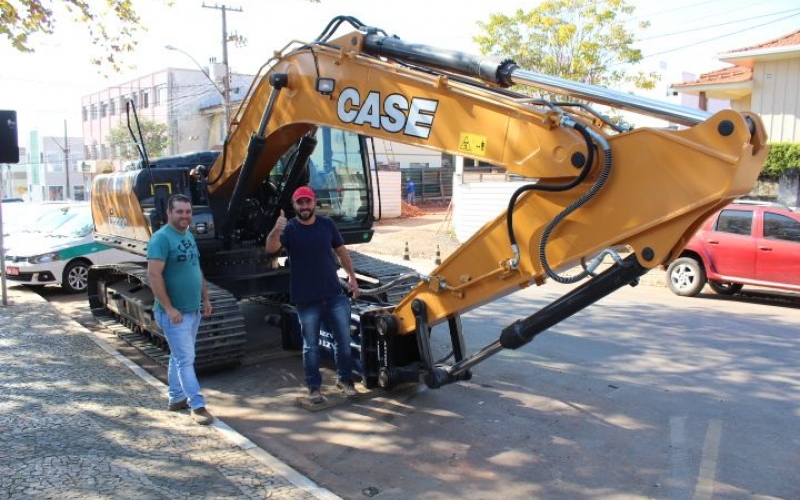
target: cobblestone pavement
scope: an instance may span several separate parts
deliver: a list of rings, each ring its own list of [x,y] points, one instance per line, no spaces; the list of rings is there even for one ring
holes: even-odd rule
[[[339,499],[262,450],[219,420],[207,428],[192,423],[188,412],[168,412],[164,385],[112,350],[78,324],[58,312],[37,294],[18,287],[8,288],[9,305],[0,304],[0,490],[0,499],[293,499]]]

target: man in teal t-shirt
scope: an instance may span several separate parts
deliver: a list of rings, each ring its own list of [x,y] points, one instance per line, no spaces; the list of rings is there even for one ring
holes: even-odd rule
[[[191,199],[184,195],[172,195],[168,202],[168,223],[152,235],[147,248],[148,276],[155,298],[154,311],[155,319],[165,336],[170,348],[168,371],[168,407],[172,412],[190,408],[194,420],[201,425],[207,425],[213,422],[213,417],[206,408],[194,367],[196,338],[202,315],[207,316],[211,314],[212,308],[200,267],[199,252],[194,238],[189,229],[192,217]]]

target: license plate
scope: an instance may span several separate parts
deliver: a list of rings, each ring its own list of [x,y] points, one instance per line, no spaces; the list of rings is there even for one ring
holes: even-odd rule
[[[18,267],[14,267],[8,266],[6,269],[6,274],[10,276],[18,276],[19,274],[19,269]]]

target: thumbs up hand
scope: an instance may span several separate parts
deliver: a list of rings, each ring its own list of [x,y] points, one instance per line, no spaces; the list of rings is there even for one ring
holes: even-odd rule
[[[281,234],[285,228],[287,224],[287,219],[285,216],[284,209],[280,209],[280,214],[276,222],[274,230],[279,234]]]
[[[265,246],[267,253],[273,254],[279,251],[281,247],[280,237],[287,225],[287,218],[286,218],[283,210],[281,208],[280,214],[276,221],[274,226],[266,238]]]

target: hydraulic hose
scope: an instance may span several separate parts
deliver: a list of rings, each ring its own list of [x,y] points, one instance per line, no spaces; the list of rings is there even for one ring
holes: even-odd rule
[[[578,131],[582,135],[585,140],[587,148],[587,155],[584,163],[578,176],[568,183],[560,185],[551,185],[529,184],[523,186],[517,189],[512,195],[508,203],[506,220],[508,233],[511,246],[515,256],[512,263],[512,267],[517,266],[519,259],[519,250],[513,228],[513,209],[518,199],[523,193],[531,190],[535,190],[551,192],[559,192],[571,189],[579,185],[588,175],[594,160],[594,147],[590,133],[586,127],[570,119],[565,123]]]
[[[595,135],[595,139],[600,143],[604,157],[604,163],[598,179],[586,193],[570,205],[560,213],[548,224],[543,232],[539,247],[539,252],[540,260],[544,270],[549,277],[562,284],[570,284],[575,283],[591,275],[591,271],[586,269],[574,276],[570,277],[563,277],[554,272],[549,265],[546,256],[546,245],[552,231],[561,221],[578,208],[586,203],[598,193],[608,178],[610,174],[612,163],[612,158],[610,146],[606,140],[601,136]]]
[[[403,283],[413,279],[416,280],[425,280],[425,277],[417,273],[409,273],[398,276],[395,280],[380,286],[372,288],[359,289],[360,295],[367,296],[376,296],[386,292],[398,286]],[[348,290],[348,285],[345,281],[340,279],[340,283],[344,289]]]

